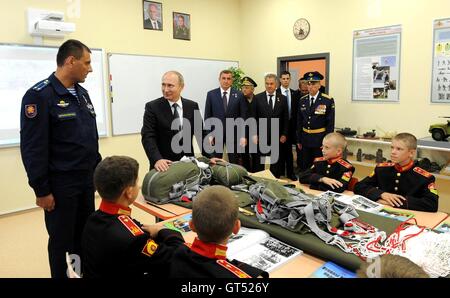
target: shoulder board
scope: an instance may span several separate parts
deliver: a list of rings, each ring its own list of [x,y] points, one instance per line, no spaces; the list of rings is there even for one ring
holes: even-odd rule
[[[317,162],[323,161],[327,160],[323,157],[318,157],[314,159],[314,162]]]
[[[229,271],[235,275],[239,278],[251,278],[249,275],[237,267],[233,265],[227,261],[222,259],[219,259],[215,262],[221,266]]]
[[[332,97],[325,93],[321,93],[321,96],[327,99],[332,99]]]
[[[139,236],[145,233],[142,230],[129,216],[125,215],[120,215],[118,218],[119,220],[127,229],[133,236]]]
[[[423,169],[419,167],[416,167],[412,170],[415,172],[427,178],[429,178],[433,175],[432,174]]]
[[[309,94],[305,94],[307,95],[302,96],[300,99],[307,98]]]
[[[41,81],[36,84],[31,88],[35,91],[40,91],[46,87],[50,84],[50,82],[47,78],[46,80]]]
[[[343,166],[348,169],[351,169],[353,166],[349,163],[346,161],[342,159],[339,159],[337,162]]]
[[[380,163],[375,166],[379,167],[391,167],[395,165],[395,163],[389,162],[383,162],[385,163]]]

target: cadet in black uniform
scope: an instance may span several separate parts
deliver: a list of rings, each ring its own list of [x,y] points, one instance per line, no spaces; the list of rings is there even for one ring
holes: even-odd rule
[[[300,174],[300,183],[310,184],[310,189],[325,190],[330,190],[341,193],[346,190],[355,170],[353,166],[347,161],[342,158],[342,154],[346,147],[346,141],[344,136],[335,132],[324,136],[322,149],[323,157],[316,158],[310,169]]]
[[[415,137],[408,133],[400,133],[393,138],[391,145],[391,158],[392,162],[378,164],[371,174],[355,185],[354,192],[379,203],[394,207],[421,211],[436,212],[438,209],[438,202],[439,196],[435,184],[435,177],[431,174],[414,164],[413,159],[416,153],[417,141]]]
[[[314,158],[322,156],[321,149],[322,141],[325,135],[334,131],[335,115],[335,106],[333,98],[319,90],[321,86],[320,81],[324,77],[317,71],[305,73],[303,80],[308,81],[308,86],[309,94],[304,96],[300,99],[297,120],[297,145],[299,150],[300,168],[301,172],[311,167]]]
[[[86,76],[92,71],[89,47],[76,40],[67,40],[58,50],[56,72],[27,91],[22,100],[21,117],[21,154],[30,185],[35,192],[36,204],[45,210],[45,223],[49,235],[48,252],[52,277],[66,277],[65,253],[80,254],[81,234],[87,218],[94,210],[94,195],[93,172],[101,157],[98,151],[98,137],[95,111],[87,91],[78,84],[85,81]]]
[[[257,171],[257,164],[259,164],[259,158],[257,144],[253,143],[250,137],[250,128],[246,127],[245,137],[246,139],[245,153],[242,154],[243,165],[247,170],[247,171],[252,173]],[[254,94],[254,90],[257,85],[255,81],[251,78],[246,76],[242,80],[242,92],[244,96],[247,107],[246,112],[246,120],[253,118],[255,105]]]
[[[197,233],[197,237],[191,245],[182,246],[177,249],[171,262],[171,277],[208,278],[233,278],[268,277],[268,273],[244,263],[235,260],[231,261],[227,260],[226,254],[228,239],[232,233],[237,234],[240,228],[240,222],[238,218],[238,206],[233,193],[227,188],[223,186],[210,186],[199,193],[193,203],[192,215],[192,219],[189,223],[191,230]]]
[[[102,199],[100,208],[89,217],[84,230],[82,242],[83,250],[84,277],[100,278],[105,277],[117,278],[122,276],[127,278],[148,276],[167,277],[168,273],[168,263],[172,256],[173,250],[176,246],[183,245],[184,241],[180,233],[176,231],[164,228],[164,226],[144,226],[137,221],[131,218],[131,210],[129,206],[134,202],[139,192],[137,180],[139,164],[133,158],[122,156],[107,157],[97,166],[94,176],[95,185]]]

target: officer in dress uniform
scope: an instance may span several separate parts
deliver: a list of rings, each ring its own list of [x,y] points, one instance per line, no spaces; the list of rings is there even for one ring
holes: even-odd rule
[[[247,170],[249,172],[256,172],[257,166],[259,162],[259,157],[257,148],[257,144],[251,144],[248,142],[253,142],[250,137],[249,127],[246,127],[245,136],[246,140],[245,153],[242,154],[242,159],[243,165]],[[257,84],[251,77],[245,76],[247,77],[242,78],[242,92],[244,96],[246,105],[246,115],[245,119],[254,118],[255,101],[254,98],[254,90],[257,86]]]
[[[94,176],[95,185],[102,199],[99,209],[90,215],[86,223],[82,238],[84,273],[83,277],[91,278],[118,277],[168,277],[168,264],[172,257],[174,248],[183,244],[184,240],[180,233],[160,225],[143,225],[131,217],[131,206],[139,194],[138,173],[139,166],[136,160],[125,156],[114,156],[105,158],[97,167]]]
[[[98,151],[98,136],[96,122],[96,114],[87,90],[79,85],[92,70],[89,47],[76,40],[68,40],[59,47],[57,58],[57,70],[46,79],[38,83],[27,91],[22,100],[21,117],[21,154],[30,185],[33,189],[36,197],[36,204],[44,209],[46,226],[49,236],[48,250],[51,273],[51,277],[66,277],[65,253],[80,254],[81,233],[87,218],[94,210],[94,195],[93,172],[101,157]]]
[[[304,171],[311,167],[314,159],[322,155],[321,150],[322,141],[325,135],[334,131],[335,115],[335,106],[333,98],[319,90],[321,86],[320,81],[324,78],[318,71],[304,73],[303,80],[307,81],[309,93],[300,99],[297,120],[297,145],[300,155],[296,158],[300,158],[300,171]]]
[[[381,163],[377,165],[371,174],[355,185],[354,192],[379,203],[395,207],[420,211],[435,212],[438,210],[438,200],[439,198],[435,183],[435,177],[431,174],[418,166],[413,159],[416,154],[417,140],[412,134],[406,133],[399,133],[392,139],[391,148],[391,158],[392,162]]]

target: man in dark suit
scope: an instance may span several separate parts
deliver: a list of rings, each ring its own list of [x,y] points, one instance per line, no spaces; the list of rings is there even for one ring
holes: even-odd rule
[[[141,129],[142,143],[150,163],[150,169],[154,168],[159,171],[163,171],[167,170],[172,161],[176,161],[185,156],[193,156],[194,154],[192,143],[192,138],[194,135],[194,127],[197,128],[195,135],[200,148],[202,148],[200,144],[202,139],[202,121],[197,102],[180,97],[184,86],[184,81],[183,77],[179,72],[173,71],[169,71],[162,76],[162,89],[163,97],[151,101],[146,104],[142,130]],[[180,141],[181,134],[183,137]]]
[[[147,10],[147,11],[149,18],[145,19],[144,20],[144,29],[160,30],[160,31],[164,30],[161,22],[159,19],[158,14],[159,16],[158,7],[154,4],[149,4]]]
[[[335,115],[335,104],[333,98],[319,90],[321,86],[320,81],[324,78],[318,71],[305,73],[303,79],[307,81],[309,93],[301,98],[299,102],[297,125],[297,145],[300,152],[300,171],[305,171],[311,167],[315,158],[322,156],[321,147],[324,136],[334,131]]]
[[[222,127],[218,127],[215,125],[211,125],[211,128],[205,129],[208,134],[208,140],[213,149],[212,156],[221,158],[223,154],[223,145],[226,145],[228,156],[228,161],[232,163],[238,163],[239,151],[243,154],[246,141],[244,133],[241,127],[234,126],[226,127],[227,118],[233,122],[240,118],[244,120],[246,116],[246,105],[245,100],[241,92],[231,87],[233,80],[231,71],[227,70],[220,71],[219,79],[220,87],[212,90],[207,93],[204,116],[206,127],[208,119],[215,118],[220,120]],[[230,135],[233,131],[234,135]]]
[[[288,109],[289,126],[288,131],[287,139],[285,143],[281,145],[280,152],[281,152],[280,161],[280,172],[283,176],[285,171],[285,165],[286,167],[286,177],[291,180],[296,181],[297,179],[296,175],[294,174],[292,145],[297,145],[296,138],[297,140],[296,134],[298,102],[297,94],[294,90],[289,88],[289,85],[291,80],[291,76],[289,71],[282,71],[280,78],[280,86],[276,91],[281,94],[286,96]]]
[[[296,121],[297,121],[298,107],[298,102],[299,104],[301,98],[306,95],[309,94],[308,87],[308,82],[302,79],[304,78],[302,77],[298,80],[299,86],[298,90],[294,91],[296,92],[297,103],[296,114]],[[296,149],[297,157],[296,159],[297,171],[300,171],[301,167],[301,160],[300,156],[301,152],[299,148],[297,146]],[[296,123],[296,140],[297,138],[297,122]]]
[[[271,163],[270,170],[276,178],[280,178],[280,163],[279,159],[281,154],[280,147],[287,141],[289,121],[288,107],[285,95],[276,92],[277,84],[277,76],[274,74],[267,74],[265,77],[265,91],[256,95],[255,97],[254,116],[258,124],[258,135],[253,136],[253,140],[252,141],[259,144],[259,150],[261,155],[271,155]],[[272,134],[271,132],[272,124],[278,126],[278,132],[279,138],[272,141]],[[257,171],[264,170],[265,163],[261,161],[264,157],[260,159]],[[263,119],[267,119],[267,126],[262,125]],[[268,153],[264,147],[268,145],[270,149]],[[262,141],[262,136],[266,137],[266,141]]]

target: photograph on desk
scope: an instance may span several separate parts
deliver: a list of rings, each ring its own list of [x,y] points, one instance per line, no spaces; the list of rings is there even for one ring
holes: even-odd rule
[[[337,201],[348,205],[352,205],[355,209],[362,210],[367,212],[376,213],[383,209],[383,205],[373,201],[367,198],[360,195],[355,195],[351,196],[339,193],[336,193],[332,191],[326,191],[319,195],[319,197],[326,198],[332,198]]]
[[[375,214],[379,214],[378,215],[404,222],[415,216],[414,214],[405,210],[391,209],[393,208],[384,207],[384,208]]]
[[[291,246],[272,237],[266,232],[262,230],[246,228],[242,227],[238,234],[234,235],[229,239],[228,245],[227,255],[230,260],[235,259],[248,264],[265,271],[270,272],[301,254],[304,253],[299,249]]]
[[[356,278],[356,273],[346,269],[330,261],[322,265],[319,269],[312,273],[309,277],[312,278]]]
[[[191,213],[179,218],[172,221],[167,222],[163,225],[166,227],[180,232],[181,233],[186,233],[191,231],[190,227],[189,226],[189,222],[192,218],[192,213]]]
[[[434,231],[441,233],[450,233],[450,219],[447,220],[441,223],[436,227],[435,226]]]

